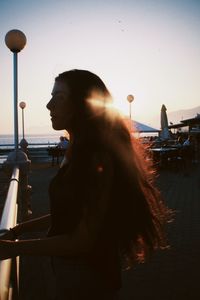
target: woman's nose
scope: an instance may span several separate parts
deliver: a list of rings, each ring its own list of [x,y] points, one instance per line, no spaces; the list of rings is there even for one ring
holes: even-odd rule
[[[47,103],[46,108],[50,110],[52,107],[52,99]]]

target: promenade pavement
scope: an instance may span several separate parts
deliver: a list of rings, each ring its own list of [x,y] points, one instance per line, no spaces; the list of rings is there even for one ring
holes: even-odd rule
[[[170,249],[158,252],[146,263],[137,265],[132,269],[123,273],[123,287],[120,293],[120,299],[127,300],[144,300],[148,299],[161,300],[195,300],[200,299],[200,228],[200,164],[194,164],[189,176],[185,176],[178,168],[161,170],[160,169],[157,183],[168,206],[175,211],[174,221],[168,225],[168,233]],[[54,294],[54,281],[49,259],[45,257],[21,257],[20,280],[20,300],[53,300]],[[52,167],[50,164],[34,164],[30,176],[30,183],[33,188],[32,201],[33,217],[40,216],[49,212],[48,199],[48,185],[49,181],[57,171],[57,166]],[[30,237],[36,237],[40,236],[38,233]]]

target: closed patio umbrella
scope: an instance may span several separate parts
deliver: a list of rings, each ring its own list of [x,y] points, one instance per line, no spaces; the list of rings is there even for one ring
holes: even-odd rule
[[[168,127],[168,120],[166,110],[167,112],[167,110],[164,104],[163,104],[161,108],[161,131],[160,135],[161,139],[166,140],[170,138],[170,133]]]

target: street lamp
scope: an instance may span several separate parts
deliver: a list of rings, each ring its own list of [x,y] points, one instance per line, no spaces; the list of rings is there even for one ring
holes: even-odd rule
[[[19,103],[19,106],[22,110],[22,138],[19,144],[20,144],[20,146],[23,152],[24,151],[26,154],[27,152],[28,143],[24,137],[25,136],[24,133],[24,108],[26,107],[26,103],[22,101],[22,102]]]
[[[30,213],[29,209],[30,205],[30,198],[31,186],[28,185],[28,175],[31,161],[28,158],[25,150],[18,150],[19,145],[18,140],[18,60],[17,62],[18,57],[18,53],[25,47],[26,43],[26,37],[24,33],[19,30],[14,29],[6,33],[5,39],[5,43],[8,48],[13,52],[13,77],[14,89],[13,93],[14,97],[14,130],[15,150],[9,153],[6,161],[5,165],[10,171],[17,166],[20,170],[20,184],[21,190],[19,200],[20,201],[19,205],[20,209],[20,215],[22,220],[29,217]],[[24,138],[20,143],[21,149],[23,140],[23,146],[27,148],[26,144],[29,145]],[[7,283],[1,281],[0,283],[2,287],[3,286],[2,290],[5,290]],[[26,106],[22,105],[23,109]]]
[[[21,102],[20,101],[19,106],[22,110],[22,137],[24,140],[24,108],[26,107],[26,103],[25,102]]]
[[[134,98],[134,96],[130,94],[130,95],[127,96],[127,99],[129,103],[129,111],[130,121],[132,119],[131,114],[131,103],[133,102]]]
[[[13,53],[13,72],[14,92],[14,131],[15,147],[16,152],[18,149],[18,67],[17,54],[23,49],[26,44],[26,38],[25,34],[22,31],[14,29],[8,32],[5,37],[5,41],[6,45]]]

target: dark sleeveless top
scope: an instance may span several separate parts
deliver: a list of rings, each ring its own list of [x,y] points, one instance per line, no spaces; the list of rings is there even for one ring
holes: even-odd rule
[[[92,166],[81,164],[80,165],[77,160],[72,166],[71,164],[65,165],[60,169],[57,174],[50,183],[49,190],[51,221],[51,226],[48,233],[48,236],[53,236],[61,234],[72,234],[76,227],[79,223],[83,213],[83,209],[87,204],[89,199],[95,198],[95,192],[93,196],[93,192],[98,184],[98,178],[99,174],[92,173]],[[97,235],[96,242],[91,253],[85,257],[86,260],[94,270],[96,270],[99,275],[100,280],[102,280],[105,286],[110,289],[119,289],[121,286],[121,271],[117,243],[114,232],[114,223],[112,217],[112,211],[108,211],[105,217],[105,221]]]

